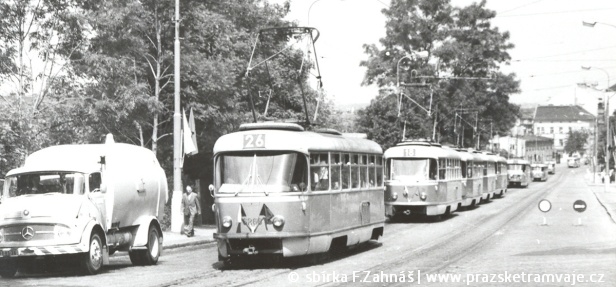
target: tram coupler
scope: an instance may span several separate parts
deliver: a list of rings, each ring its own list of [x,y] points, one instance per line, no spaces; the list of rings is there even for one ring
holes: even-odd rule
[[[243,249],[243,253],[249,255],[254,255],[258,254],[258,250],[255,250],[257,249],[253,246],[251,245],[248,247]]]

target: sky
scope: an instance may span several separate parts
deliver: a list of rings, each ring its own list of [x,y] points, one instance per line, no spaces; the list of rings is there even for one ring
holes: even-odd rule
[[[599,90],[605,90],[607,86],[616,84],[616,7],[616,0],[487,0],[487,8],[497,12],[497,17],[492,20],[492,25],[510,33],[510,42],[516,46],[509,51],[512,59],[510,65],[500,68],[503,72],[516,74],[521,83],[521,93],[510,96],[511,102],[527,107],[537,105],[580,105],[594,114],[598,98],[613,95]],[[378,88],[373,86],[360,86],[366,70],[358,64],[367,58],[363,51],[362,44],[377,44],[384,35],[385,18],[380,11],[387,8],[390,0],[291,0],[291,11],[287,19],[296,21],[301,26],[310,26],[318,29],[322,35],[315,44],[318,56],[324,89],[330,99],[339,105],[368,104],[378,93]],[[451,0],[452,6],[463,7],[478,1],[468,0]],[[598,23],[593,27],[584,26],[582,21]],[[580,82],[592,85],[594,89],[578,85]],[[278,4],[284,0],[269,0]],[[592,67],[585,71],[581,66]],[[616,102],[609,107],[616,107]]]

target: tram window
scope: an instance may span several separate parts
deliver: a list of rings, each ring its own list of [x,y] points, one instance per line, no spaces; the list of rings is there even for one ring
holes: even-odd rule
[[[340,190],[341,188],[341,168],[342,164],[340,154],[331,154],[331,176],[332,190]]]
[[[360,170],[360,180],[361,188],[367,188],[368,186],[369,179],[368,174],[368,167],[365,162],[366,161],[362,161],[362,163],[359,168]],[[365,156],[360,157],[365,160]]]
[[[358,167],[359,156],[357,155],[352,155],[351,172],[351,188],[359,188],[360,183],[359,174],[359,165]]]
[[[376,180],[377,186],[382,186],[383,184],[383,171],[382,158],[379,156],[377,156],[376,159]]]
[[[467,178],[467,163],[463,161],[461,163],[462,178]]]
[[[444,159],[439,159],[439,166],[438,170],[439,174],[439,179],[445,179],[446,177],[446,160]]]
[[[311,154],[310,159],[311,157],[311,167],[312,183],[311,190],[329,190],[329,173],[330,175],[329,166],[329,161],[328,154]]]
[[[342,188],[347,190],[350,186],[350,178],[351,170],[350,155],[348,154],[343,154],[343,159],[341,171],[341,176]]]
[[[299,154],[297,158],[291,182],[292,186],[294,184],[298,186],[298,187],[303,185],[307,182],[306,178],[306,174],[307,164],[306,158],[303,154]]]

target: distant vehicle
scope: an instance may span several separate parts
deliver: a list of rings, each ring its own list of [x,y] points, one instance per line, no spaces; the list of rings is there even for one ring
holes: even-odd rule
[[[531,175],[531,171],[530,162],[526,160],[522,159],[507,159],[507,172],[508,176],[509,186],[527,187],[532,179]]]
[[[546,163],[548,166],[548,173],[551,174],[555,174],[555,170],[556,162],[554,161],[549,161]]]
[[[567,160],[567,164],[569,168],[578,168],[580,165],[580,159],[578,158],[570,158]]]
[[[84,274],[96,274],[109,260],[109,255],[117,251],[127,251],[133,265],[153,265],[157,263],[162,251],[163,234],[160,226],[168,193],[166,175],[151,150],[138,146],[113,142],[113,138],[109,134],[105,144],[63,145],[49,147],[35,152],[28,156],[23,167],[11,170],[6,175],[0,208],[0,271],[1,277],[13,277],[20,267],[28,264],[34,260],[48,260],[49,265],[61,259],[78,260]]]
[[[531,173],[532,175],[533,181],[547,181],[548,177],[548,166],[545,164],[531,164],[531,169],[532,169]]]

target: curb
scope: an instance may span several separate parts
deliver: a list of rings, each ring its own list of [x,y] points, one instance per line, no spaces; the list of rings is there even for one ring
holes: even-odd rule
[[[163,243],[163,250],[166,250],[180,248],[184,247],[200,245],[204,245],[209,243],[213,243],[216,241],[208,239],[204,239],[202,240],[198,240],[189,242],[177,243],[170,244],[165,246]]]

